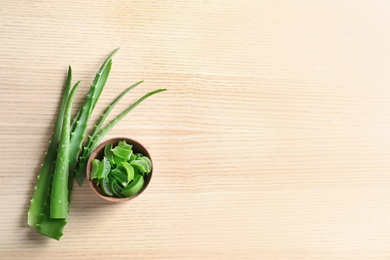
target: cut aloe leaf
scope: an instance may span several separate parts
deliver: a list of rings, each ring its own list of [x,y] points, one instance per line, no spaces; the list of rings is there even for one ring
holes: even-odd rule
[[[114,196],[114,194],[110,187],[109,178],[107,177],[104,178],[100,180],[100,185],[102,190],[105,195],[110,196]]]
[[[111,170],[110,174],[109,172],[109,176],[111,176],[116,179],[118,183],[124,187],[129,183],[127,174],[125,169],[124,168],[122,172],[119,168],[123,168],[121,167],[119,167],[117,168],[113,170]]]
[[[148,173],[148,166],[146,162],[140,159],[138,159],[133,161],[132,160],[131,165],[139,170],[142,174],[147,173]]]
[[[97,159],[93,159],[91,162],[91,166],[92,166],[90,175],[90,179],[92,180],[97,178],[97,174],[99,170],[100,165],[100,161]]]
[[[126,170],[127,180],[129,184],[134,178],[134,173],[135,175],[134,169],[131,164],[127,163],[128,162],[123,162],[122,165],[125,169]]]
[[[121,159],[126,161],[129,160],[132,153],[132,151],[131,149],[123,148],[118,146],[113,149],[112,150],[113,154],[118,157],[123,158]]]
[[[118,166],[122,166],[122,164],[124,161],[124,159],[115,155],[113,157],[114,165]]]
[[[143,161],[145,162],[147,166],[146,173],[150,173],[152,168],[152,163],[150,159],[148,157],[144,156],[140,156],[139,158],[138,156],[138,159]]]
[[[114,194],[119,197],[123,197],[122,193],[121,195],[122,189],[117,182],[115,178],[109,177],[109,181],[110,187]]]
[[[104,157],[102,161],[100,162],[99,171],[97,173],[97,178],[100,179],[101,179],[107,176],[109,173],[111,169],[111,165],[108,159]]]
[[[106,145],[104,149],[104,156],[110,161],[111,165],[114,164],[113,154],[112,149],[113,145],[111,143],[107,145]]]
[[[137,159],[137,154],[136,156],[133,152],[133,154],[131,154],[129,161],[130,162]]]
[[[134,195],[138,193],[142,188],[144,184],[144,179],[142,175],[137,175],[133,181],[127,186],[123,189],[122,190],[121,194],[127,197],[133,196]]]
[[[118,143],[118,147],[128,150],[132,150],[132,145],[128,144],[127,143],[124,139],[123,141],[119,141]]]

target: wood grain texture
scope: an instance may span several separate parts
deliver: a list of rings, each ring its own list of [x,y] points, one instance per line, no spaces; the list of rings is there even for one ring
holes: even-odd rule
[[[390,4],[383,0],[336,1],[288,0],[198,1],[100,1],[12,1],[0,1],[0,131],[1,153],[0,196],[0,259],[129,259],[390,259],[390,254],[390,73]],[[96,120],[106,105],[125,88],[141,79],[146,81],[124,99],[113,114],[118,113],[146,92],[163,87],[169,91],[154,96],[132,112],[106,137],[128,136],[141,142],[149,149],[155,165],[153,178],[146,192],[131,202],[112,205],[95,196],[87,185],[75,189],[65,234],[59,243],[34,233],[26,224],[27,212],[37,174],[53,127],[68,64],[73,66],[75,80],[82,80],[75,106],[80,105],[101,62],[116,47],[122,48],[114,59],[112,72],[92,119]]]

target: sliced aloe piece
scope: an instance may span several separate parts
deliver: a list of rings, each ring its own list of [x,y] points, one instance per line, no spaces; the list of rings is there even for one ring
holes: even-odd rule
[[[107,177],[104,178],[100,180],[100,185],[102,190],[105,195],[110,196],[114,196],[114,194],[110,187],[109,178]]]
[[[112,149],[113,145],[111,143],[107,145],[106,145],[104,149],[104,156],[110,161],[111,165],[114,164],[113,154]]]
[[[113,154],[116,156],[121,158],[126,161],[129,160],[132,153],[132,150],[130,149],[125,148],[117,146],[116,147],[112,149]]]
[[[137,159],[137,154],[136,156],[133,152],[133,154],[131,154],[129,161],[130,162]]]
[[[139,159],[132,161],[130,164],[134,167],[138,169],[142,174],[147,173],[148,173],[148,167],[147,163],[143,160]]]
[[[146,156],[141,156],[139,157],[138,158],[138,159],[144,161],[146,163],[147,167],[146,172],[147,174],[151,172],[152,167],[152,163],[150,159]]]
[[[109,161],[105,156],[101,162],[100,161],[99,171],[97,173],[97,178],[100,179],[101,179],[107,176],[109,173],[111,169],[111,165]]]
[[[97,159],[93,159],[91,162],[91,166],[92,166],[90,175],[90,179],[92,180],[97,178],[97,176],[100,166],[100,161]]]
[[[119,141],[118,143],[118,147],[128,150],[132,150],[132,145],[128,144],[127,143],[124,139],[123,141]]]
[[[144,184],[144,179],[142,175],[136,175],[135,179],[127,186],[123,189],[122,190],[121,194],[127,197],[133,196],[134,195],[138,193],[142,188]]]
[[[122,166],[122,164],[124,161],[124,159],[115,155],[113,157],[114,165],[119,166],[117,167]]]
[[[118,183],[124,187],[129,183],[127,174],[125,169],[121,167],[118,167],[110,172],[109,175],[116,179]],[[120,168],[121,168],[123,169],[121,170]]]
[[[135,175],[134,169],[132,165],[126,162],[123,162],[122,165],[125,169],[126,170],[127,180],[129,184],[134,178],[134,173]]]
[[[110,176],[109,179],[109,181],[110,187],[114,194],[119,197],[123,197],[122,193],[121,195],[122,189],[117,182],[116,179]]]

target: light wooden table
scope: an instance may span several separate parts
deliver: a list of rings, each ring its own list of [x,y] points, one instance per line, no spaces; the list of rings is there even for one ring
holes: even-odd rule
[[[218,1],[3,1],[0,5],[0,114],[1,161],[0,253],[0,259],[169,259],[390,259],[390,5],[388,1],[363,0],[359,1],[334,0]],[[75,189],[65,234],[59,242],[40,236],[26,224],[27,211],[38,171],[52,131],[68,64],[73,66],[75,79],[83,80],[75,106],[80,105],[101,62],[116,47],[122,48],[115,58],[112,73],[92,118],[93,123],[109,102],[126,87],[142,78],[146,82],[122,100],[114,115],[146,92],[163,86],[169,90],[151,98],[137,108],[115,127],[107,137],[129,136],[149,147],[155,164],[154,178],[145,193],[131,202],[111,205],[94,195],[88,185]]]

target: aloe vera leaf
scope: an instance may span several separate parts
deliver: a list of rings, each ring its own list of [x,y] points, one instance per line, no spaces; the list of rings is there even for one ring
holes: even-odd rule
[[[110,187],[109,181],[108,177],[106,177],[100,180],[100,185],[102,190],[105,195],[110,196],[114,196],[114,194]]]
[[[136,168],[138,168],[138,169],[142,174],[149,173],[150,171],[148,172],[148,166],[146,162],[142,160],[138,159],[139,160],[135,160],[131,162],[131,165]]]
[[[118,197],[123,197],[122,193],[121,195],[122,189],[119,185],[116,179],[111,176],[109,176],[109,181],[110,187],[114,194]]]
[[[124,96],[131,90],[139,85],[144,81],[139,81],[131,86],[125,90],[109,105],[105,111],[101,116],[99,123],[95,126],[94,131],[92,135],[88,136],[88,140],[86,145],[83,147],[81,156],[79,158],[80,161],[83,161],[85,159],[85,155],[87,154],[89,149],[88,149],[91,145],[93,140],[100,131],[103,124],[105,120],[111,111],[115,106],[121,99]],[[85,168],[84,170],[80,170],[80,168],[76,169],[76,179],[77,181],[77,176],[85,174],[84,173]],[[81,186],[80,182],[78,186]]]
[[[35,228],[37,224],[42,220],[42,215],[45,211],[46,205],[50,190],[55,164],[55,160],[57,155],[57,151],[61,130],[66,104],[70,91],[71,87],[72,75],[72,71],[71,66],[69,66],[67,78],[58,115],[56,121],[54,130],[52,134],[51,140],[43,162],[38,177],[36,185],[34,188],[34,192],[28,213],[28,225],[29,225]]]
[[[119,157],[115,155],[114,154],[113,158],[115,165],[120,166],[122,166],[122,163],[126,160],[123,158]]]
[[[107,158],[104,157],[102,161],[100,162],[99,171],[97,173],[97,178],[100,179],[105,178],[109,173],[111,169],[111,165]]]
[[[97,85],[99,81],[102,74],[106,67],[109,62],[119,50],[121,48],[116,48],[103,63],[97,73],[95,77],[92,85]],[[95,97],[95,101],[93,102],[92,109],[93,110],[100,95],[103,89],[103,86],[99,91],[95,92],[95,95],[92,95]],[[79,120],[81,113],[81,109],[80,109],[77,114],[72,124],[72,133],[74,129],[77,121]],[[105,81],[101,81],[103,82],[101,83],[104,87],[105,84]]]
[[[86,167],[86,162],[91,152],[90,150],[93,140],[100,131],[103,124],[105,120],[111,111],[115,106],[122,98],[124,96],[131,90],[139,85],[144,81],[139,81],[131,86],[125,90],[109,105],[105,111],[101,116],[101,118],[99,122],[95,127],[93,134],[90,136],[88,138],[87,144],[83,147],[82,152],[78,160],[79,160],[78,166],[77,166],[75,174],[76,180],[80,188],[84,179]]]
[[[93,140],[100,131],[103,124],[105,120],[111,111],[115,106],[128,92],[136,87],[142,83],[143,83],[143,81],[139,81],[126,89],[110,104],[105,111],[101,116],[101,118],[98,124],[95,126],[93,134],[88,138],[88,141],[86,147],[90,147],[90,144],[91,146]]]
[[[97,174],[99,170],[100,166],[100,161],[97,159],[93,159],[91,162],[91,167],[92,165],[91,169],[90,178],[92,180],[96,178],[97,178]]]
[[[152,168],[152,163],[150,159],[146,156],[141,156],[137,158],[139,159],[137,160],[141,160],[144,161],[147,167],[146,168],[146,173],[150,173]]]
[[[117,168],[111,171],[110,170],[109,176],[111,176],[116,179],[119,184],[120,184],[124,187],[129,183],[128,181],[128,177],[126,173],[125,172],[127,171],[121,171],[121,170]]]
[[[129,160],[132,153],[132,150],[130,149],[126,149],[118,146],[113,149],[112,150],[113,154],[118,157],[123,158],[121,159],[125,161]]]
[[[110,162],[112,167],[112,164],[114,164],[113,158],[113,154],[111,148],[112,150],[112,145],[111,143],[107,145],[106,145],[104,149],[104,157],[106,157]]]
[[[92,113],[94,102],[95,104],[96,97],[95,97],[99,87],[102,88],[105,86],[100,82],[102,81],[106,82],[108,76],[112,66],[112,60],[109,61],[103,72],[98,72],[94,81],[83,105],[80,109],[80,113],[78,118],[71,133],[70,142],[70,156],[71,154],[70,163],[70,169],[73,169],[77,161],[78,154],[82,147],[82,143],[84,139],[88,121]]]
[[[132,165],[126,162],[123,162],[122,164],[125,169],[126,169],[127,181],[129,184],[134,178],[134,173],[135,175],[134,169]]]
[[[89,150],[90,152],[88,153],[91,153],[96,147],[100,142],[103,137],[121,120],[132,110],[136,107],[143,101],[149,97],[153,95],[166,90],[167,89],[160,89],[153,91],[146,94],[139,99],[124,111],[110,122],[107,126],[102,129],[99,134],[97,134],[93,141]],[[91,154],[88,154],[88,158],[89,156]]]
[[[97,90],[95,93],[93,103],[92,110],[94,109],[103,90],[104,86],[106,83],[108,76],[104,76],[104,73],[102,78],[98,83]],[[101,66],[99,70],[99,72],[102,71],[104,71],[107,65],[114,56],[120,49],[121,48],[118,48],[113,51]]]
[[[137,156],[133,153],[130,157],[129,162],[133,161],[133,160],[137,159]]]
[[[82,144],[84,139],[88,121],[92,113],[94,107],[103,89],[106,82],[111,69],[112,64],[112,60],[110,59],[105,61],[101,68],[98,72],[88,94],[85,102],[80,110],[79,118],[75,123],[74,129],[71,133],[70,142],[70,152],[69,150],[70,157],[69,170],[70,168],[69,186],[69,190],[72,190],[73,184],[74,174],[77,161],[79,154],[82,149]]]
[[[40,223],[37,224],[37,231],[41,234],[57,240],[60,240],[63,234],[63,229],[64,227],[67,223],[66,219],[56,219],[50,218],[50,196],[49,194],[48,201],[48,205],[46,208],[44,213],[42,213]]]
[[[134,195],[138,193],[142,188],[144,185],[144,179],[142,175],[137,175],[135,179],[128,185],[124,188],[122,190],[121,194],[125,196],[125,197],[129,197]]]
[[[117,147],[119,147],[126,150],[132,150],[132,145],[128,144],[127,143],[124,139],[123,141],[119,141]]]
[[[132,110],[136,107],[143,101],[149,97],[153,95],[166,90],[167,89],[160,89],[153,91],[146,94],[134,103],[119,115],[115,118],[105,127],[101,130],[99,134],[96,135],[91,144],[88,148],[85,156],[83,160],[81,161],[80,162],[80,166],[77,177],[77,181],[81,187],[81,185],[85,177],[85,171],[87,162],[89,157],[92,152],[97,146],[101,141],[104,136],[124,117]]]
[[[58,147],[58,151],[52,185],[50,204],[50,218],[67,218],[69,211],[68,198],[69,156],[70,128],[70,122],[72,107],[74,96],[79,86],[80,81],[75,84],[70,93],[68,98],[63,120],[61,134]]]

